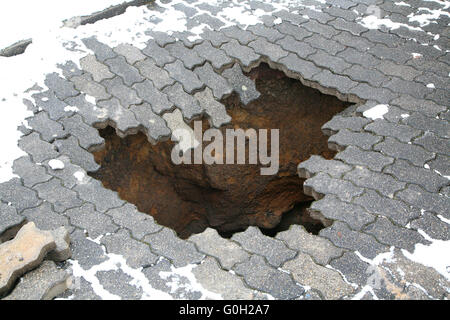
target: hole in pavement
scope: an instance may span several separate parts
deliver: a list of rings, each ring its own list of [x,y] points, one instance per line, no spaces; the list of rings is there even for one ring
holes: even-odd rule
[[[300,224],[315,235],[324,225],[310,216],[307,209],[313,199],[303,193],[303,179],[298,177],[296,168],[299,163],[306,160],[314,154],[331,160],[335,153],[327,148],[327,138],[321,131],[321,126],[333,116],[346,108],[349,104],[304,85],[265,64],[259,66],[251,70],[248,76],[255,80],[257,89],[261,94],[259,98],[245,106],[241,103],[237,94],[233,94],[222,101],[232,119],[232,123],[219,129],[225,135],[225,129],[279,129],[279,172],[274,175],[260,175],[261,164],[248,164],[248,150],[245,164],[188,164],[174,165],[171,160],[171,152],[175,142],[167,141],[152,145],[144,134],[140,133],[120,138],[112,127],[101,128],[100,133],[106,142],[105,148],[94,153],[95,160],[102,166],[98,171],[89,174],[102,182],[104,186],[118,192],[121,198],[136,205],[139,210],[153,216],[158,223],[174,229],[180,238],[186,238],[209,227],[215,228],[223,237],[229,237],[235,232],[244,230],[251,225],[257,226],[267,235],[273,236],[280,231],[287,230],[291,224]],[[203,119],[203,131],[209,127],[207,120]]]

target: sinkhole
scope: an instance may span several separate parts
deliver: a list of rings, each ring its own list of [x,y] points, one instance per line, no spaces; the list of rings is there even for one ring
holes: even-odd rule
[[[105,148],[92,154],[101,166],[99,170],[88,174],[101,181],[104,186],[117,192],[121,198],[136,205],[140,211],[152,215],[159,224],[172,228],[183,239],[208,227],[214,228],[224,237],[230,237],[233,233],[245,230],[250,225],[259,227],[264,234],[271,236],[288,229],[291,224],[302,224],[310,233],[317,234],[324,225],[309,215],[308,208],[313,199],[303,193],[303,181],[297,174],[297,165],[312,155],[320,155],[329,160],[336,154],[327,147],[327,138],[321,131],[321,126],[335,115],[348,107],[348,103],[304,85],[298,80],[287,77],[283,72],[272,69],[267,64],[261,64],[246,74],[255,81],[257,90],[261,93],[260,97],[246,105],[241,103],[238,95],[234,93],[222,101],[233,121],[219,130],[225,134],[225,129],[279,129],[279,169],[276,175],[260,175],[261,164],[208,164],[185,164],[175,165],[171,160],[171,152],[176,142],[168,140],[152,145],[143,133],[119,137],[111,126],[99,130],[105,141]],[[203,130],[209,128],[207,120],[203,118]]]

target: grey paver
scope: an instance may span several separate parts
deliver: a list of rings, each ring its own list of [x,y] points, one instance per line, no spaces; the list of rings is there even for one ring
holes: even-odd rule
[[[236,63],[232,68],[225,70],[222,74],[228,81],[235,91],[239,94],[241,102],[245,105],[258,98],[259,98],[260,94],[257,90],[254,82],[243,74],[239,66]]]
[[[231,93],[233,89],[226,79],[214,71],[212,67],[209,63],[205,63],[203,66],[197,67],[194,71],[198,76],[200,80],[204,83],[211,89],[214,96],[218,101]]]

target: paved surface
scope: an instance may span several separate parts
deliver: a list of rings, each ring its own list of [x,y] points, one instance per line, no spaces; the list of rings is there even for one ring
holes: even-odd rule
[[[437,1],[408,1],[408,5],[396,5],[390,1],[311,1],[302,1],[303,7],[293,0],[289,10],[280,10],[268,3],[250,1],[245,5],[255,12],[264,12],[259,23],[244,28],[238,24],[226,27],[215,16],[232,3],[210,4],[188,1],[174,8],[189,17],[189,27],[193,29],[205,23],[210,29],[193,38],[187,32],[168,34],[149,31],[154,37],[142,51],[125,43],[112,48],[90,37],[82,41],[93,53],[80,60],[81,70],[69,61],[62,69],[63,77],[55,73],[47,75],[45,83],[48,88],[36,93],[28,104],[34,113],[18,145],[29,155],[15,161],[14,170],[19,177],[0,185],[0,200],[9,207],[6,219],[1,219],[0,230],[6,230],[26,219],[47,230],[66,225],[71,232],[73,259],[59,266],[73,273],[75,286],[60,297],[74,299],[121,298],[128,299],[152,298],[313,299],[340,298],[449,298],[450,284],[443,274],[405,258],[419,244],[430,245],[433,239],[450,241],[449,162],[449,53],[449,17],[445,15],[419,30],[404,28],[366,29],[360,20],[374,4],[392,21],[419,27],[407,17],[419,8],[444,9]],[[259,97],[253,84],[243,73],[264,61],[306,85],[356,104],[323,125],[323,132],[330,136],[330,147],[339,151],[333,161],[315,157],[299,165],[299,174],[307,178],[303,189],[317,200],[312,205],[313,211],[334,223],[315,236],[296,225],[270,239],[253,226],[227,240],[210,229],[185,241],[177,238],[173,231],[159,225],[85,173],[99,168],[89,151],[101,148],[104,142],[95,128],[113,125],[121,136],[143,130],[152,142],[170,137],[169,114],[176,118],[178,109],[186,122],[205,114],[216,127],[230,120],[219,99],[236,90],[244,103]],[[380,104],[388,106],[388,112],[375,121],[362,113]],[[64,166],[49,165],[51,159],[59,159]]]

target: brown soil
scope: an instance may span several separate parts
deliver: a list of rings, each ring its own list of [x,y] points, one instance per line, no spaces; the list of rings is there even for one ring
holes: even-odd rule
[[[314,89],[304,86],[298,81],[287,77],[281,72],[271,69],[266,65],[261,65],[250,72],[249,76],[256,80],[256,86],[262,97],[246,106],[241,104],[237,95],[233,95],[222,101],[233,119],[231,124],[220,129],[224,133],[226,128],[280,129],[280,167],[278,174],[270,176],[260,175],[260,165],[186,165],[174,165],[171,161],[171,153],[174,143],[167,141],[152,145],[142,133],[121,138],[116,135],[114,129],[109,127],[100,131],[107,143],[104,149],[94,153],[95,159],[102,166],[98,171],[89,175],[99,180],[107,187],[118,192],[121,198],[135,204],[140,211],[150,214],[161,224],[174,229],[182,239],[202,231],[209,226],[215,228],[224,235],[243,229],[250,225],[260,226],[268,235],[274,233],[269,230],[280,225],[276,230],[285,230],[290,223],[300,223],[310,227],[310,231],[315,232],[321,227],[307,215],[306,209],[312,199],[302,192],[303,180],[298,177],[296,170],[298,163],[307,159],[314,153],[329,159],[335,154],[327,148],[327,139],[319,128],[334,115],[349,105],[332,96],[325,95]],[[208,129],[207,121],[203,120],[203,128]],[[280,221],[284,213],[288,213],[281,224]]]

